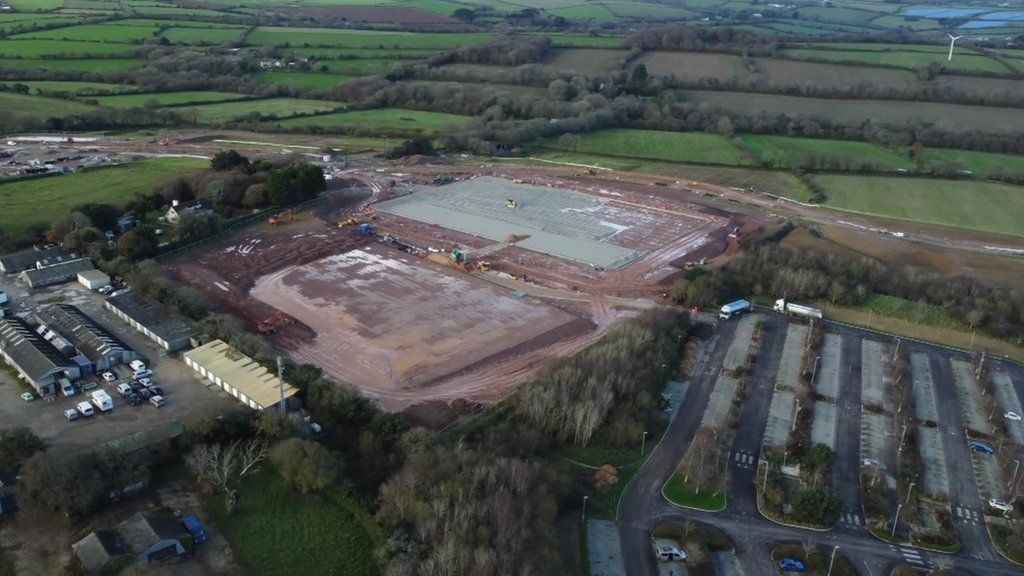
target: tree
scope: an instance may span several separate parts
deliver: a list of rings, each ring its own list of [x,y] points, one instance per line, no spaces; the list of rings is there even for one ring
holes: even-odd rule
[[[16,475],[25,461],[34,454],[44,449],[44,442],[27,427],[14,427],[0,431],[0,477]]]
[[[212,157],[210,163],[212,169],[216,171],[220,171],[233,169],[237,167],[248,167],[249,163],[249,159],[234,150],[220,151]]]
[[[73,211],[63,215],[52,225],[46,233],[46,237],[47,241],[56,244],[62,243],[66,235],[76,230],[92,227],[93,223],[88,217],[81,213]]]
[[[260,463],[268,457],[268,450],[264,442],[258,440],[236,441],[226,446],[221,444],[200,444],[185,456],[185,462],[193,471],[199,480],[215,491],[223,493],[225,497],[225,509],[228,514],[232,514],[236,508],[241,482],[247,477],[257,471]]]
[[[64,450],[50,450],[34,454],[22,466],[19,492],[20,498],[23,503],[78,517],[84,516],[93,511],[101,502],[104,494],[104,482],[100,472],[98,458],[91,450],[66,449]]]
[[[147,258],[155,254],[156,250],[156,245],[147,235],[137,230],[132,230],[119,237],[117,243],[118,253],[125,258],[132,260],[138,260]]]
[[[270,457],[282,478],[291,487],[305,494],[323,489],[332,484],[340,474],[340,463],[333,453],[319,443],[298,438],[289,438],[279,442],[271,452]]]
[[[216,230],[216,226],[215,217],[210,214],[200,214],[186,213],[180,215],[177,230],[178,238],[182,241],[188,243],[204,238],[213,234]]]
[[[793,500],[793,515],[797,520],[821,526],[829,526],[835,523],[841,512],[843,503],[841,498],[829,488],[820,487],[801,489],[795,496]]]

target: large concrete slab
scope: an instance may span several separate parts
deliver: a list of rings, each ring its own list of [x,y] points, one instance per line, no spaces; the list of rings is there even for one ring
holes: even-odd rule
[[[931,369],[928,356],[923,353],[913,353],[910,358],[910,363],[912,378],[912,385],[915,408],[915,414],[918,420],[924,422],[938,422],[938,413]]]
[[[974,367],[968,362],[951,358],[950,362],[956,388],[958,402],[968,428],[986,435],[991,433],[991,427],[981,403],[980,391],[977,386],[974,376]]]
[[[1019,397],[1014,386],[1010,376],[1005,372],[996,370],[992,374],[991,381],[995,394],[1000,406],[1004,412],[1013,412],[1019,415],[1024,415]],[[1024,444],[1024,422],[1006,421],[1006,427],[1014,443],[1020,444]]]
[[[824,335],[821,351],[819,365],[814,384],[816,392],[823,396],[834,399],[838,397],[839,387],[839,375],[841,359],[842,337],[837,334],[828,333]]]
[[[697,216],[660,211],[569,190],[523,184],[495,177],[478,177],[443,186],[417,186],[413,194],[377,204],[375,210],[503,242],[511,234],[529,236],[516,244],[521,247],[602,268],[618,268],[626,265],[647,253],[680,238],[707,221]],[[517,208],[506,207],[509,199],[516,200]]]
[[[592,519],[587,519],[587,541],[591,576],[626,576],[621,550],[619,534],[617,524],[612,521]]]
[[[784,447],[788,442],[789,435],[791,431],[794,413],[795,395],[789,391],[776,389],[773,394],[769,410],[769,414],[764,435],[764,443],[767,447],[776,448]]]
[[[888,443],[893,434],[892,428],[893,424],[892,416],[865,412],[861,416],[861,450],[863,459],[870,459],[889,464],[889,458]]]
[[[809,327],[799,324],[790,324],[787,329],[786,337],[776,377],[776,385],[785,386],[795,389],[801,386],[800,371]]]
[[[862,389],[862,404],[879,407],[885,410],[891,410],[891,384],[888,378],[886,366],[889,360],[889,347],[881,342],[864,339],[862,343],[861,377]]]
[[[923,463],[923,488],[926,492],[936,494],[948,494],[949,490],[947,469],[940,429],[918,426],[917,431],[919,452]]]
[[[721,428],[726,424],[738,383],[736,379],[722,375],[717,378],[708,406],[706,409],[701,423],[702,427]]]
[[[811,436],[812,444],[825,444],[835,451],[836,447],[836,406],[828,402],[819,401],[814,404]]]
[[[749,314],[742,317],[738,320],[739,323],[734,333],[733,339],[726,353],[723,363],[723,369],[730,371],[735,371],[740,368],[746,366],[752,342],[752,338],[755,326],[761,316],[753,314]]]

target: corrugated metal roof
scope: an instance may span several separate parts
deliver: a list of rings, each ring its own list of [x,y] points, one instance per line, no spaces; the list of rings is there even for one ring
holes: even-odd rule
[[[193,335],[193,331],[187,323],[166,313],[158,306],[152,303],[144,304],[139,301],[131,291],[122,291],[112,294],[106,301],[107,305],[118,310],[167,342],[174,342],[183,338],[188,338]]]
[[[75,306],[68,304],[58,303],[43,308],[38,315],[39,321],[51,328],[55,329],[83,354],[93,362],[99,362],[102,358],[132,350],[130,347]]]
[[[32,287],[44,286],[73,279],[80,272],[93,269],[94,267],[90,259],[86,258],[80,258],[80,259],[68,261],[43,268],[27,270],[22,273],[22,278]]]
[[[203,368],[262,407],[268,407],[280,401],[281,397],[277,376],[250,358],[242,354],[221,340],[216,340],[184,353],[184,356]],[[286,383],[284,389],[284,397],[288,398],[294,395],[297,391],[294,387]]]
[[[72,361],[62,354],[35,331],[29,324],[19,317],[10,317],[0,321],[0,346],[16,365],[18,369],[34,382],[41,380],[57,370],[77,367]]]

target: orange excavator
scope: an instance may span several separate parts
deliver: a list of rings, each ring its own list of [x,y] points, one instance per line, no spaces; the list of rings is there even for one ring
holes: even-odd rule
[[[267,335],[277,332],[280,327],[294,323],[294,319],[290,317],[282,312],[277,312],[257,325],[259,335]]]
[[[277,214],[273,216],[268,219],[268,223],[271,225],[276,225],[284,223],[289,222],[294,219],[294,214],[292,210],[288,209]]]

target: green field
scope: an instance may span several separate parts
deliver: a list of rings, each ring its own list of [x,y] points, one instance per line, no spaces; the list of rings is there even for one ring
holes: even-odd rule
[[[19,11],[40,11],[56,9],[62,6],[64,0],[4,0],[6,4]]]
[[[792,168],[804,163],[812,156],[823,160],[833,166],[840,166],[845,162],[849,162],[851,166],[866,164],[876,166],[878,170],[894,170],[898,169],[913,170],[916,166],[911,160],[880,146],[863,142],[802,138],[779,136],[745,134],[738,137],[739,141],[765,166],[775,168]]]
[[[261,72],[252,76],[257,81],[263,83],[286,84],[296,86],[321,89],[329,88],[352,79],[354,77],[344,75],[307,72]]]
[[[273,98],[271,99],[221,103],[178,108],[175,110],[187,116],[194,113],[196,122],[214,124],[257,115],[264,117],[272,116],[280,118],[334,111],[345,107],[343,103],[291,98]]]
[[[42,120],[56,116],[64,116],[87,113],[96,110],[96,107],[67,100],[25,95],[13,93],[0,92],[0,119],[13,117],[24,118],[32,117]]]
[[[441,50],[461,45],[469,45],[479,43],[494,37],[491,33],[450,33],[438,34],[403,32],[388,32],[365,30],[351,30],[316,28],[258,27],[247,36],[246,43],[250,45],[279,44],[334,47],[339,48],[354,48],[373,49],[378,47],[404,49],[432,49]]]
[[[54,71],[77,71],[104,72],[137,68],[145,65],[146,61],[139,59],[5,59],[0,59],[0,69],[4,68],[21,70],[28,69],[36,69]]]
[[[920,324],[925,324],[955,330],[964,330],[965,327],[950,317],[946,311],[939,306],[926,304],[882,294],[872,294],[860,308],[875,314],[899,319]]]
[[[558,8],[548,8],[544,11],[553,16],[559,16],[571,20],[581,20],[612,21],[618,18],[614,13],[605,6],[600,4],[580,4],[580,5]]]
[[[363,128],[381,133],[403,133],[414,132],[430,135],[435,134],[447,127],[458,127],[472,120],[472,117],[450,114],[391,108],[365,110],[286,120],[274,123],[284,127],[292,127],[311,126],[328,128],[341,127]]]
[[[373,576],[379,573],[374,551],[379,537],[372,517],[338,487],[319,494],[306,496],[289,491],[273,471],[268,470],[257,473],[246,480],[241,491],[242,497],[234,514],[228,516],[223,509],[223,497],[213,499],[211,508],[216,523],[243,562],[244,573],[262,576],[289,576],[297,574],[331,574],[343,576]]]
[[[174,106],[194,103],[211,102],[218,102],[247,99],[252,96],[237,93],[190,91],[180,92],[148,93],[100,97],[96,99],[101,105],[115,107],[138,107],[150,105],[159,106]]]
[[[96,42],[123,43],[138,43],[153,36],[158,29],[156,27],[142,26],[80,25],[50,30],[33,32],[16,35],[11,38],[16,39],[61,40]]]
[[[594,36],[579,34],[561,34],[554,33],[550,34],[536,34],[550,37],[555,47],[582,47],[605,48],[620,48],[626,38],[619,36]]]
[[[307,47],[287,47],[281,46],[281,53],[297,57],[328,60],[343,59],[372,59],[409,60],[426,58],[437,53],[437,50],[431,49],[403,48],[405,49],[353,48]]]
[[[240,40],[246,31],[241,28],[209,28],[187,27],[173,27],[165,30],[159,35],[175,44],[215,45]]]
[[[16,33],[20,30],[29,30],[40,26],[67,25],[75,24],[81,21],[81,17],[73,15],[62,15],[16,14],[4,14],[0,13],[0,32],[7,34]]]
[[[2,40],[0,44],[0,55],[22,58],[57,57],[80,57],[97,55],[102,56],[122,55],[137,50],[137,46],[126,44],[100,43],[94,42],[73,42],[30,40]]]
[[[952,61],[947,61],[947,55],[943,53],[933,53],[910,51],[870,51],[785,49],[778,52],[781,57],[802,60],[825,61],[842,63],[890,66],[911,69],[923,68],[933,63],[941,64],[946,70],[965,72],[982,72],[1000,75],[1009,75],[1008,70],[999,62],[987,56],[965,53],[956,54]]]
[[[402,64],[402,61],[387,59],[356,58],[358,59],[318,60],[312,63],[313,69],[319,72],[326,68],[328,72],[344,75],[355,76],[382,74],[387,72],[397,65]]]
[[[545,143],[545,147],[565,151],[662,161],[731,165],[735,166],[751,164],[751,161],[735,148],[725,137],[713,134],[689,132],[671,132],[625,129],[608,129],[579,136],[578,144],[573,138]]]
[[[824,190],[826,206],[858,213],[918,222],[935,224],[1024,238],[1024,187],[985,182],[915,178],[864,176],[817,175],[810,177]]]
[[[20,235],[29,225],[37,223],[49,224],[76,206],[92,202],[121,204],[139,194],[152,192],[153,188],[176,176],[209,166],[207,161],[193,158],[156,158],[125,165],[89,170],[73,174],[30,179],[0,184],[0,197],[5,208],[0,213],[0,227],[11,232],[12,236]]]
[[[933,162],[951,162],[961,165],[962,169],[971,171],[975,176],[983,178],[989,177],[995,171],[1001,171],[1005,174],[1024,175],[1024,156],[951,149],[928,148],[924,150],[922,159],[925,169]]]
[[[696,17],[697,13],[677,7],[657,4],[647,4],[627,2],[610,2],[603,5],[619,18],[635,18],[649,21],[666,20],[680,20]]]
[[[29,86],[31,93],[36,94],[40,92],[59,93],[67,93],[80,95],[130,92],[137,89],[132,86],[91,82],[55,81],[6,81],[0,80],[0,84],[7,84],[20,83]]]

